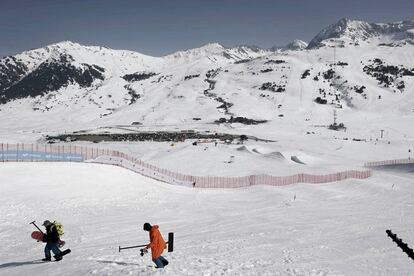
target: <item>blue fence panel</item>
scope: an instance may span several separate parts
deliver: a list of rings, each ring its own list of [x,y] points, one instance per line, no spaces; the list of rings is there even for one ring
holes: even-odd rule
[[[78,162],[84,162],[84,157],[80,154],[58,153],[39,152],[25,151],[19,151],[16,150],[12,151],[0,151],[0,161],[55,161]]]

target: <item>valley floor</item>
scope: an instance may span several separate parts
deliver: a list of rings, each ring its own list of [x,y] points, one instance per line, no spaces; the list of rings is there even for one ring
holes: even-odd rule
[[[364,181],[353,180],[321,185],[302,184],[283,187],[254,187],[243,189],[194,189],[169,185],[151,180],[118,167],[79,163],[1,163],[0,168],[0,231],[3,242],[0,252],[0,275],[231,275],[412,275],[414,271],[413,262],[386,236],[385,229],[391,229],[409,245],[414,246],[414,183],[412,175],[375,172],[374,176]],[[40,224],[44,219],[59,220],[64,225],[65,231],[63,238],[72,252],[59,263],[39,263],[34,261],[43,258],[43,244],[34,242],[29,236],[35,229],[28,223],[35,220]],[[165,239],[168,232],[175,232],[175,252],[163,254],[171,263],[165,270],[155,270],[149,256],[139,257],[139,250],[126,250],[119,253],[117,247],[146,243],[149,235],[142,230],[142,223],[148,222],[159,225]]]

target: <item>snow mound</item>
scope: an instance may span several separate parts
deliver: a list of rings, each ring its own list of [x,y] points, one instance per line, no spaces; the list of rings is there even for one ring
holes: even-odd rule
[[[297,164],[301,164],[301,165],[305,164],[312,165],[316,165],[320,164],[323,160],[320,158],[309,154],[302,151],[283,151],[282,154],[288,158],[291,163]]]
[[[252,154],[256,154],[262,156],[276,159],[281,161],[284,160],[285,160],[285,158],[281,152],[273,151],[271,150],[273,149],[262,147],[264,146],[247,146],[245,145],[237,148],[238,151],[247,152]]]
[[[291,156],[291,160],[294,162],[296,162],[296,163],[305,165],[305,163],[300,160],[297,156]]]

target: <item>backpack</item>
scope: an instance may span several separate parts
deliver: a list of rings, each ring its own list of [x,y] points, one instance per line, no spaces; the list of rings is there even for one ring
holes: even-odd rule
[[[60,222],[54,221],[53,224],[55,226],[59,236],[59,239],[64,233],[63,225]]]

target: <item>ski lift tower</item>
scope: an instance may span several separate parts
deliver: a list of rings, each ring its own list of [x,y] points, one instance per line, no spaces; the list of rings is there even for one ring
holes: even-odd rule
[[[337,120],[337,112],[334,108],[333,116],[334,120],[333,124],[329,125],[329,127],[328,128],[332,130],[340,131],[341,130],[346,131],[346,128],[344,124],[343,123],[339,123],[338,125]]]

